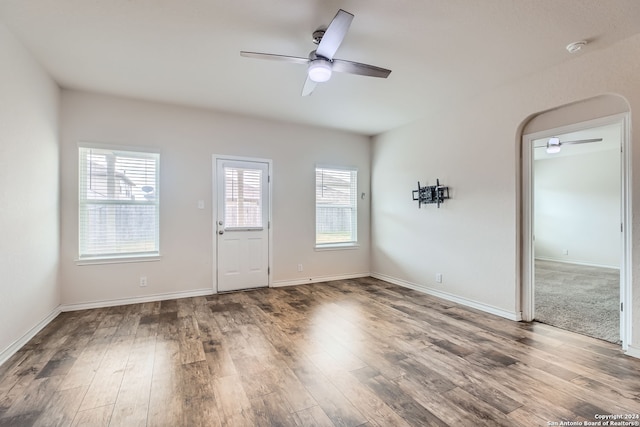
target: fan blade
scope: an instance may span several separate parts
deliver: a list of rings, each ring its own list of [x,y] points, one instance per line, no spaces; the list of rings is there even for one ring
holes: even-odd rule
[[[569,144],[580,144],[587,143],[600,142],[604,140],[601,138],[595,138],[593,139],[576,140],[572,141],[560,141],[560,145]],[[547,145],[543,145],[541,146],[534,146],[534,148],[547,148]]]
[[[302,92],[302,96],[307,96],[311,95],[315,88],[317,84],[316,82],[312,80],[307,76],[306,80],[304,84]]]
[[[273,60],[306,65],[310,60],[307,58],[296,57],[283,55],[271,54],[255,52],[241,51],[239,55],[250,58],[261,59]]]
[[[600,138],[597,138],[593,139],[589,139],[570,141],[561,141],[560,144],[580,144],[585,143],[600,142],[604,139]]]
[[[332,70],[338,72],[343,72],[360,75],[367,76],[383,78],[387,78],[392,71],[387,69],[366,64],[344,60],[338,59],[334,59],[333,62]]]
[[[316,51],[316,54],[332,61],[334,55],[344,39],[354,17],[354,15],[341,9],[340,9],[324,33]]]

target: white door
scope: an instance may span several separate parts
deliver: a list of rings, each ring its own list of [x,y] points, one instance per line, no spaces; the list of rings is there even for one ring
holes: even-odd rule
[[[216,158],[216,180],[217,208],[215,214],[215,219],[217,242],[217,291],[222,292],[261,287],[267,287],[269,283],[269,162]]]

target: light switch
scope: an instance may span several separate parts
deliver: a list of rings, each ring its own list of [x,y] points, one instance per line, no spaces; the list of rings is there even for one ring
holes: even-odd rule
[[[204,209],[204,200],[198,200],[198,209]]]

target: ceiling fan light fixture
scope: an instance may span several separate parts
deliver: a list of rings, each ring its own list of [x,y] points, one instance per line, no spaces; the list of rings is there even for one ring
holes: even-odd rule
[[[381,78],[387,78],[391,72],[390,70],[362,63],[333,58],[346,36],[352,22],[354,15],[340,8],[328,26],[322,26],[313,33],[313,41],[318,47],[309,53],[307,58],[258,52],[240,51],[241,56],[253,58],[275,60],[298,64],[303,64],[307,66],[307,74],[301,95],[306,96],[310,95],[319,83],[327,82],[331,78],[333,70],[337,72]]]
[[[308,78],[315,82],[320,83],[328,81],[331,77],[332,73],[332,69],[331,62],[325,59],[315,59],[309,63],[308,72]]]
[[[555,137],[549,138],[547,143],[546,152],[549,154],[555,154],[560,152],[561,150],[561,144],[559,138]]]

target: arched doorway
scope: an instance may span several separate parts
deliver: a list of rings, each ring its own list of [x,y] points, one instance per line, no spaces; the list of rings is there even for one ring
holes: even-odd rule
[[[557,227],[555,233],[557,238],[552,242],[548,239],[549,229],[541,226],[536,230],[536,169],[540,175],[553,162],[547,162],[544,169],[536,168],[536,158],[540,158],[539,152],[546,152],[544,144],[552,137],[561,136],[568,140],[577,135],[589,135],[590,130],[601,132],[608,128],[619,128],[619,187],[610,189],[618,193],[619,217],[619,247],[615,257],[618,262],[608,261],[615,268],[619,267],[619,337],[624,350],[629,342],[630,324],[630,293],[631,285],[628,280],[630,264],[630,204],[629,179],[631,169],[629,151],[629,123],[628,104],[621,98],[614,95],[607,95],[556,109],[537,115],[524,127],[522,141],[522,273],[521,304],[523,319],[529,321],[536,319],[536,262],[540,266],[545,257],[555,253],[559,257],[549,261],[566,262],[557,266],[574,268],[582,264],[598,264],[583,253],[583,259],[569,257],[582,250],[570,251],[564,247],[570,247],[570,242],[562,243]],[[560,231],[566,231],[567,226],[562,227],[562,200],[570,204],[571,195],[559,196],[563,186],[557,181],[553,189],[561,199],[554,208]],[[573,320],[570,311],[576,309],[566,305],[566,313],[553,313],[569,318],[569,325]],[[587,224],[586,218],[592,210],[583,208],[580,214],[586,221],[576,221]],[[536,231],[547,235],[544,242],[536,242]],[[553,163],[564,164],[565,170],[568,163],[555,159]],[[563,310],[564,305],[555,305],[553,310]],[[575,331],[589,335],[583,329]],[[617,229],[618,223],[608,224]],[[538,208],[538,222],[542,222]],[[595,154],[604,161],[605,156]],[[558,278],[562,273],[562,269],[557,272]],[[537,205],[545,205],[539,199]],[[556,281],[556,286],[560,287],[560,281]],[[538,268],[539,277],[543,274]],[[604,247],[600,245],[595,252]],[[598,167],[598,172],[605,167]],[[592,147],[585,151],[596,149]],[[557,179],[557,174],[552,176]]]

